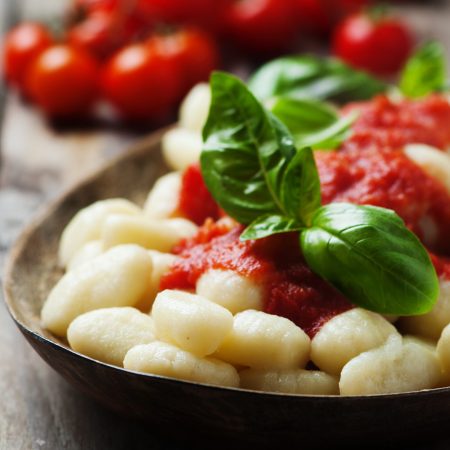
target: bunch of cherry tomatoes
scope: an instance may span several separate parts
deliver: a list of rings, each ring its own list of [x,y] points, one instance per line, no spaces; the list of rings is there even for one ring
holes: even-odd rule
[[[325,37],[331,35],[335,53],[354,65],[382,75],[388,75],[398,70],[411,51],[413,41],[407,26],[389,17],[375,18],[362,10],[369,5],[369,0],[75,0],[64,35],[57,41],[43,25],[35,23],[24,23],[11,30],[5,39],[5,74],[8,81],[39,106],[51,117],[81,117],[87,115],[99,98],[105,100],[125,119],[135,121],[160,120],[169,113],[193,85],[208,78],[211,71],[219,67],[224,54],[245,53],[251,57],[263,58],[293,50],[302,36],[313,35]]]

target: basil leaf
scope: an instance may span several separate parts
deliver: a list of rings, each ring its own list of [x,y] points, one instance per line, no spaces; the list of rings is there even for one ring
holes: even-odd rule
[[[282,96],[271,99],[266,107],[287,126],[290,131],[294,133],[303,133],[311,131],[316,131],[334,123],[338,118],[337,110],[326,103],[312,99],[298,99]]]
[[[343,203],[335,203],[319,208],[312,220],[312,227],[301,233],[301,246],[306,260],[311,269],[331,283],[357,305],[380,313],[404,315],[422,314],[431,310],[437,299],[439,288],[437,276],[428,254],[416,236],[406,228],[401,218],[392,211],[372,206],[361,206]]]
[[[298,99],[286,97],[279,97],[270,102],[270,111],[284,123],[292,134],[297,148],[309,146],[315,149],[335,149],[350,135],[350,127],[358,115],[353,113],[345,117],[340,118],[333,108],[322,102],[310,99]]]
[[[239,237],[242,241],[267,237],[271,235],[276,234],[294,231],[299,231],[305,227],[294,220],[294,219],[279,215],[266,215],[260,217],[250,224]]]
[[[375,95],[386,91],[388,85],[364,72],[356,70],[338,60],[313,56],[289,56],[276,59],[264,65],[253,75],[248,84],[253,93],[261,100],[266,100],[278,96],[286,96],[298,98],[330,99],[338,101],[360,100],[369,99]]]
[[[202,173],[207,187],[220,206],[232,217],[244,224],[248,224],[263,214],[285,214],[279,195],[282,176],[289,162],[296,153],[292,138],[284,125],[262,107],[253,95],[239,79],[226,73],[216,72],[211,77],[212,100],[208,118],[203,130],[203,150],[201,156]]]
[[[446,86],[446,74],[445,51],[442,45],[436,42],[430,42],[422,47],[410,58],[405,67],[402,74],[400,84],[400,89],[405,96],[412,98],[416,98],[424,96],[434,92],[445,90]]]
[[[320,181],[312,150],[309,148],[304,148],[299,151],[289,163],[283,175],[280,192],[283,205],[288,216],[293,218],[303,224],[309,225],[313,214],[321,206],[321,198]]]

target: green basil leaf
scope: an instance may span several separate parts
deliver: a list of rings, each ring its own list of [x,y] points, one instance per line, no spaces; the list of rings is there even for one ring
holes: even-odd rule
[[[286,125],[294,138],[296,147],[301,148],[308,146],[314,149],[336,149],[350,134],[350,128],[357,116],[356,112],[340,118],[335,110],[325,103],[311,99],[299,99],[287,97],[279,97],[270,101],[269,107],[270,111]]]
[[[357,305],[380,313],[404,315],[422,314],[431,310],[437,299],[439,288],[437,276],[428,254],[416,236],[406,228],[401,218],[392,211],[377,207],[356,205],[343,203],[335,203],[319,208],[312,220],[312,227],[301,233],[301,246],[307,262],[311,269],[331,283]]]
[[[321,206],[321,198],[320,181],[312,150],[309,148],[304,148],[299,151],[289,163],[284,173],[281,185],[280,196],[286,212],[288,216],[293,218],[303,224],[309,225],[313,214]]]
[[[305,133],[320,130],[329,125],[333,124],[338,118],[338,114],[336,109],[326,103],[312,99],[299,99],[282,96],[271,99],[266,106],[273,114],[285,124],[292,133]]]
[[[271,235],[276,234],[295,231],[299,231],[305,227],[301,224],[300,224],[294,219],[279,215],[266,215],[260,217],[250,224],[239,237],[242,241],[267,237]]]
[[[340,61],[329,58],[322,58],[314,56],[289,56],[276,59],[262,66],[251,78],[248,85],[254,94],[261,100],[267,100],[277,96],[286,96],[298,98],[330,99],[337,101],[345,101],[370,99],[375,95],[386,91],[388,85],[366,73],[352,68]]]
[[[412,98],[416,98],[424,96],[434,92],[442,91],[446,89],[446,74],[445,51],[442,45],[436,42],[429,42],[420,48],[410,59],[407,63],[403,71],[400,82],[400,90],[406,96]]]
[[[289,162],[296,153],[292,138],[284,125],[262,107],[253,95],[239,79],[226,73],[216,72],[211,77],[212,100],[208,118],[203,131],[203,150],[201,156],[202,173],[207,187],[221,207],[231,216],[243,224],[248,224],[263,214],[285,214],[279,195],[282,176]]]

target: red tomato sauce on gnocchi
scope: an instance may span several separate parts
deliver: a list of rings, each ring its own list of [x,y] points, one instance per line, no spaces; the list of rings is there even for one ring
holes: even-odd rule
[[[243,230],[242,226],[238,225],[231,227],[218,222],[207,221],[195,238],[186,240],[173,250],[179,256],[168,273],[161,278],[160,289],[176,289],[193,290],[199,277],[209,269],[217,269],[232,270],[241,275],[249,277],[265,289],[264,311],[273,314],[288,318],[299,326],[312,338],[319,329],[322,324],[336,315],[351,309],[353,305],[341,294],[325,281],[313,273],[304,262],[297,241],[298,237],[295,233],[276,235],[255,241],[240,242],[239,237]]]
[[[397,102],[391,100],[383,95],[366,102],[352,103],[343,108],[343,114],[353,111],[359,112],[359,116],[352,128],[353,134],[343,145],[343,149],[354,149],[359,150],[369,148],[380,149],[384,147],[393,148],[399,148],[409,143],[421,143],[431,145],[444,151],[450,144],[450,105],[446,98],[438,95],[431,95],[423,99],[412,101],[407,99]]]
[[[395,210],[405,222],[434,252],[450,253],[448,234],[450,227],[450,195],[443,184],[427,174],[404,154],[403,146],[409,143],[423,143],[444,149],[450,145],[450,105],[443,97],[431,96],[423,100],[394,102],[383,95],[370,101],[348,105],[342,111],[358,110],[360,114],[352,129],[352,135],[337,152],[315,152],[322,189],[322,200],[324,204],[341,201],[379,206]],[[304,262],[294,234],[278,235],[256,241],[240,242],[239,236],[244,227],[208,220],[194,238],[184,241],[173,250],[179,256],[162,280],[159,288],[195,290],[197,280],[209,269],[231,270],[248,277],[264,287],[264,311],[290,319],[312,337],[326,321],[352,307],[348,300],[326,282],[311,271]],[[179,208],[188,218],[200,225],[207,218],[217,219],[221,215],[220,210],[207,190],[202,178],[199,164],[194,164],[183,173]],[[433,261],[440,277],[450,280],[450,261],[433,255]],[[425,228],[431,224],[433,237],[427,239]]]
[[[448,238],[448,233],[450,229],[450,196],[445,186],[440,182],[427,174],[404,154],[402,150],[368,150],[344,149],[337,152],[316,152],[315,156],[321,182],[323,203],[340,202],[347,202],[359,204],[368,204],[395,210],[402,218],[410,229],[430,247],[437,252],[450,253],[450,242]],[[426,232],[427,226],[433,228],[432,236],[428,236]]]

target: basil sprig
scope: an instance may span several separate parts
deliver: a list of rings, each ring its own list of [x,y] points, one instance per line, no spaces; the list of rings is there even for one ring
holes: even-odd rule
[[[279,214],[293,217],[301,223],[309,216],[317,203],[317,198],[304,203],[294,212],[294,207],[291,203],[291,194],[286,192],[286,184],[282,177],[291,178],[293,172],[297,173],[304,157],[297,150],[290,134],[284,125],[261,105],[240,80],[228,74],[216,72],[211,79],[212,103],[207,121],[203,130],[204,147],[201,157],[202,170],[206,185],[224,210],[241,223],[248,224],[263,215]],[[320,193],[318,199],[320,205]]]
[[[203,131],[204,146],[201,156],[202,173],[207,187],[218,203],[232,217],[247,226],[240,239],[256,239],[288,231],[299,231],[301,249],[311,269],[334,285],[355,304],[380,313],[406,315],[420,314],[430,311],[437,299],[439,288],[438,279],[428,254],[416,236],[406,228],[401,218],[392,211],[381,208],[340,203],[321,206],[320,181],[311,148],[297,149],[287,128],[258,102],[255,97],[239,79],[224,73],[214,73],[211,79],[212,101],[208,119]]]
[[[276,59],[262,66],[251,78],[249,82],[249,89],[262,101],[280,96],[295,98],[312,98],[322,100],[342,101],[371,99],[376,94],[386,92],[387,87],[385,83],[366,73],[355,69],[336,59],[311,56],[289,56]]]
[[[446,79],[446,71],[445,52],[442,45],[436,42],[429,42],[420,48],[409,60],[405,66],[400,81],[400,90],[406,97],[417,98],[427,95],[434,92],[440,92],[446,89],[447,80]]]

